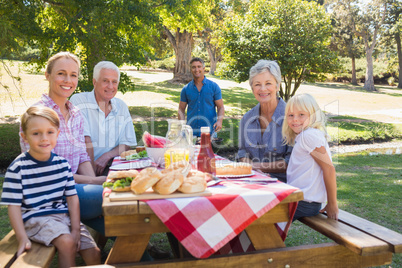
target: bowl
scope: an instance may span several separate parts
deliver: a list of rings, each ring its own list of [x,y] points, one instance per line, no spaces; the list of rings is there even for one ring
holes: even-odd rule
[[[160,166],[164,165],[165,161],[164,158],[164,154],[166,150],[166,148],[156,148],[146,147],[146,149],[148,157],[150,157],[152,161]]]

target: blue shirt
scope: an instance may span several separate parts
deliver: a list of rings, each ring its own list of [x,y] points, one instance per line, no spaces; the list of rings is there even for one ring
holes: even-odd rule
[[[284,118],[286,103],[280,98],[278,98],[278,104],[270,122],[262,135],[261,134],[261,126],[259,121],[260,115],[260,104],[258,104],[244,115],[240,122],[239,133],[239,148],[237,157],[238,159],[246,157],[256,162],[271,162],[283,160],[287,163],[289,162],[292,147],[284,144],[282,134],[282,127]],[[285,173],[272,173],[275,177],[282,178],[286,178]]]
[[[190,81],[187,85],[183,87],[180,97],[180,101],[188,103],[187,112],[187,124],[191,126],[193,130],[193,134],[196,136],[200,136],[200,128],[204,126],[209,126],[212,133],[213,127],[217,120],[217,112],[215,106],[215,101],[222,99],[221,89],[216,83],[208,79],[204,76],[203,82],[202,80],[203,85],[200,92],[195,85],[194,80]]]
[[[69,213],[66,201],[63,197],[76,195],[75,183],[73,177],[70,166],[65,158],[59,156],[56,154],[52,153],[48,161],[39,161],[35,159],[27,152],[19,155],[11,164],[8,168],[5,177],[1,199],[1,205],[14,205],[21,206],[22,218],[24,222],[33,217],[59,213]]]

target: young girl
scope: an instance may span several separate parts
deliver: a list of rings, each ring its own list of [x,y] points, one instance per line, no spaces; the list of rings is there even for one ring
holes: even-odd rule
[[[17,252],[17,257],[31,248],[31,240],[48,246],[52,244],[58,249],[58,267],[68,267],[75,266],[75,260],[76,252],[80,253],[87,265],[100,264],[100,251],[90,234],[80,222],[79,202],[76,191],[72,172],[69,164],[66,159],[52,152],[56,145],[60,130],[59,131],[60,122],[57,113],[48,107],[40,106],[31,106],[23,115],[21,119],[22,132],[21,136],[30,147],[28,151],[21,154],[12,162],[6,172],[1,199],[1,205],[8,205],[8,212],[11,224],[16,234],[19,244]]]
[[[282,132],[286,144],[294,146],[287,170],[287,183],[301,189],[304,194],[304,200],[299,202],[293,221],[301,217],[317,215],[320,212],[326,211],[329,218],[338,220],[337,191],[335,169],[333,165],[327,140],[327,135],[325,125],[325,116],[319,107],[315,99],[310,94],[301,94],[293,97],[288,101],[285,111],[285,117]],[[327,202],[326,206],[321,210],[321,204]]]

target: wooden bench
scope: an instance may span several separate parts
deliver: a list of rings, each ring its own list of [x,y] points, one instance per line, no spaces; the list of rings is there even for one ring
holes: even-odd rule
[[[311,217],[300,218],[299,220],[303,223],[333,240],[340,245],[342,245],[351,251],[361,256],[376,256],[402,252],[402,235],[389,229],[364,219],[342,210],[340,210],[338,221],[328,219],[326,215],[321,214]]]
[[[30,250],[22,254],[16,259],[16,254],[18,247],[18,242],[13,229],[0,241],[0,268],[7,267],[49,267],[56,252],[55,246],[48,247],[44,245],[38,243],[32,242],[32,246]]]

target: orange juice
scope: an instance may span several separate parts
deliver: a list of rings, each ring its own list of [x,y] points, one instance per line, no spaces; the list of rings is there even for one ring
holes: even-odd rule
[[[189,150],[185,149],[173,148],[166,150],[164,154],[165,164],[165,168],[168,168],[170,164],[171,163],[178,162],[184,160],[189,161]]]

